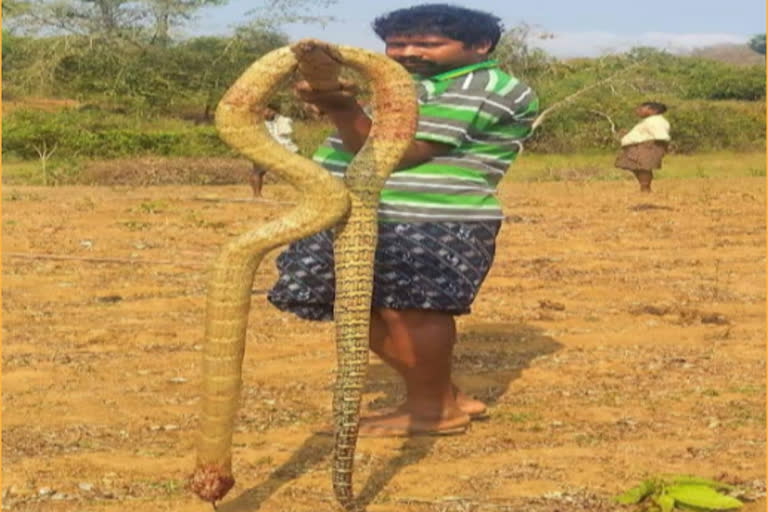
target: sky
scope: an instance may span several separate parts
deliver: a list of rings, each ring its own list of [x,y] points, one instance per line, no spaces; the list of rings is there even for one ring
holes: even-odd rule
[[[746,43],[754,34],[766,32],[766,2],[762,0],[637,0],[633,1],[609,0],[539,0],[534,1],[490,0],[452,1],[448,2],[490,12],[501,18],[508,28],[526,22],[535,32],[555,34],[553,39],[533,39],[529,42],[557,57],[593,56],[624,51],[634,46],[651,46],[677,52],[720,43]],[[370,28],[370,23],[376,16],[392,10],[426,2],[415,0],[338,0],[331,7],[317,9],[310,14],[332,15],[339,20],[325,26],[297,24],[287,25],[281,28],[293,40],[305,37],[313,37],[335,43],[382,51],[383,45]],[[246,12],[266,3],[252,0],[231,0],[225,5],[202,10],[196,21],[186,29],[190,35],[230,34],[231,27],[247,19]]]

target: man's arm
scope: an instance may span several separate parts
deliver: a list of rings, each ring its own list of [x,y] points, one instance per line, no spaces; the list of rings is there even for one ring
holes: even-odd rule
[[[327,92],[319,92],[309,89],[308,84],[300,82],[297,86],[297,91],[302,99],[317,106],[326,114],[336,127],[347,151],[354,154],[361,149],[371,130],[372,121],[357,102],[352,88],[345,84],[338,90]],[[436,156],[447,154],[453,149],[450,145],[431,141],[413,140],[400,162],[397,168],[404,169],[424,162]]]

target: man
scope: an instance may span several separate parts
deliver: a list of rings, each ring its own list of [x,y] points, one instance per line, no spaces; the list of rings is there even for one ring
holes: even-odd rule
[[[457,338],[454,316],[467,313],[490,267],[503,214],[494,189],[521,148],[539,106],[533,90],[501,71],[489,57],[501,35],[500,19],[486,13],[443,4],[428,4],[397,10],[375,19],[373,29],[386,43],[386,54],[412,73],[419,89],[420,113],[416,137],[381,193],[379,212],[379,241],[376,253],[370,348],[404,378],[407,400],[394,411],[361,419],[360,436],[375,436],[455,433],[464,431],[472,418],[485,414],[486,405],[462,393],[451,381],[452,350]],[[276,307],[310,320],[330,320],[334,309],[332,233],[325,232],[294,243],[277,260],[280,278],[267,297]],[[319,107],[338,129],[316,152],[314,159],[340,177],[368,135],[372,123],[348,87],[334,92],[313,92],[306,83],[296,85],[302,99]]]
[[[635,109],[635,114],[643,119],[621,138],[622,150],[615,163],[616,167],[631,171],[635,176],[640,186],[640,192],[650,193],[654,169],[660,169],[670,140],[670,123],[661,115],[668,109],[664,104],[655,102],[644,102]]]

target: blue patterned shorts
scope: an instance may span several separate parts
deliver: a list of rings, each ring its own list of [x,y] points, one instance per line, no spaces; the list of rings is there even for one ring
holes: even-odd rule
[[[378,243],[375,256],[373,306],[377,308],[434,310],[458,315],[470,313],[470,307],[492,263],[495,250],[495,239],[501,225],[500,221],[480,222],[380,223]],[[268,293],[268,300],[279,309],[309,320],[332,320],[335,292],[333,258],[333,231],[325,231],[291,244],[277,259],[279,279]]]

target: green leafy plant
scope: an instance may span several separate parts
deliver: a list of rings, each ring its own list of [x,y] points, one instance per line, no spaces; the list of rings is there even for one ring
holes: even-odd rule
[[[659,512],[671,512],[678,510],[722,511],[738,509],[742,506],[742,502],[737,499],[722,492],[737,490],[734,486],[716,481],[689,475],[659,475],[646,480],[615,498],[618,503],[625,504],[640,504],[646,511]]]

